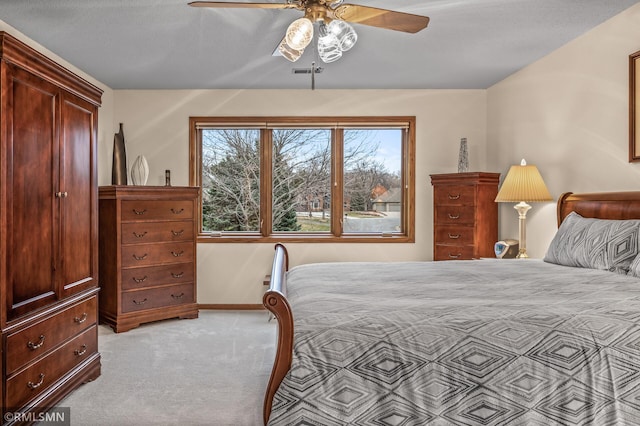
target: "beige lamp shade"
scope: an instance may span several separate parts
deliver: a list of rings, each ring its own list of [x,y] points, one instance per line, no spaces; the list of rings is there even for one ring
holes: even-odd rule
[[[553,200],[536,166],[532,165],[527,165],[524,158],[520,165],[515,165],[511,167],[499,191],[495,200],[497,202],[540,202]]]

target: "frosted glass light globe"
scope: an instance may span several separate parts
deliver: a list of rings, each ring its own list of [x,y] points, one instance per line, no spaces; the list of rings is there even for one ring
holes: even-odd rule
[[[298,19],[291,23],[286,32],[285,40],[288,46],[297,50],[302,50],[310,43],[313,37],[313,23],[308,19],[303,17]]]
[[[338,40],[339,46],[342,51],[347,51],[352,48],[355,44],[357,40],[357,34],[351,25],[343,21],[339,20],[334,20],[329,23],[327,30],[328,32],[334,34]]]
[[[279,51],[282,55],[284,57],[291,62],[295,62],[303,55],[304,49],[299,50],[291,48],[286,42],[286,40],[282,40],[278,48]]]

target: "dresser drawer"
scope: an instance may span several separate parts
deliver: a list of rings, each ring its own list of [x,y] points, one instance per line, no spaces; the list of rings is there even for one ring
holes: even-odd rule
[[[449,226],[435,226],[435,243],[439,244],[460,245],[472,245],[474,242],[474,228],[470,226],[458,226],[453,225]]]
[[[190,282],[194,281],[194,266],[192,262],[190,263],[170,264],[166,265],[136,268],[122,269],[122,290],[126,290],[137,289],[172,283],[178,284]]]
[[[7,380],[7,407],[21,407],[44,391],[77,365],[97,352],[97,328],[95,325],[53,351],[32,365]]]
[[[172,286],[136,291],[122,292],[122,313],[149,309],[166,307],[194,302],[194,286],[192,282],[187,284]]]
[[[470,245],[469,246],[457,245],[445,245],[437,244],[435,247],[434,260],[438,261],[441,260],[468,260],[473,258],[474,247]]]
[[[131,222],[122,224],[122,235],[121,240],[122,244],[134,244],[169,241],[193,241],[194,235],[193,221],[169,221],[167,222]]]
[[[180,242],[176,243],[168,243],[146,244],[122,246],[121,255],[122,268],[130,267],[147,266],[171,263],[179,263],[192,262],[194,259],[194,246],[193,242]]]
[[[70,307],[40,322],[7,337],[7,352],[6,367],[9,374],[58,345],[65,340],[96,323],[97,303],[97,297],[94,296],[84,302]]]
[[[186,201],[178,200],[173,201],[157,200],[124,200],[121,204],[121,221],[142,221],[165,220],[184,220],[193,218],[193,201],[184,200]]]
[[[475,222],[475,211],[473,207],[447,205],[445,206],[437,206],[435,209],[435,216],[434,220],[436,225],[455,224],[462,224],[473,225]]]
[[[434,205],[462,205],[469,206],[475,204],[475,196],[476,190],[475,186],[467,185],[442,185],[434,188]]]

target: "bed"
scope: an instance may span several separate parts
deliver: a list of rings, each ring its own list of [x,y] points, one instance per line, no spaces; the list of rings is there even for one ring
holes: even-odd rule
[[[349,262],[301,265],[289,270],[287,249],[277,243],[269,288],[262,301],[278,320],[277,352],[264,403],[264,423],[270,425],[526,425],[603,425],[640,424],[640,192],[563,194],[558,201],[558,230],[543,260],[495,259],[437,262]]]

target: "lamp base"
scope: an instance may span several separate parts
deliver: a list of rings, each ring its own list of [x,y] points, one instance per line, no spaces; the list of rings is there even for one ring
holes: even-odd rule
[[[519,215],[519,252],[516,258],[523,259],[529,257],[526,252],[526,216],[527,212],[531,209],[530,205],[524,202],[520,202],[513,207],[516,209]]]

